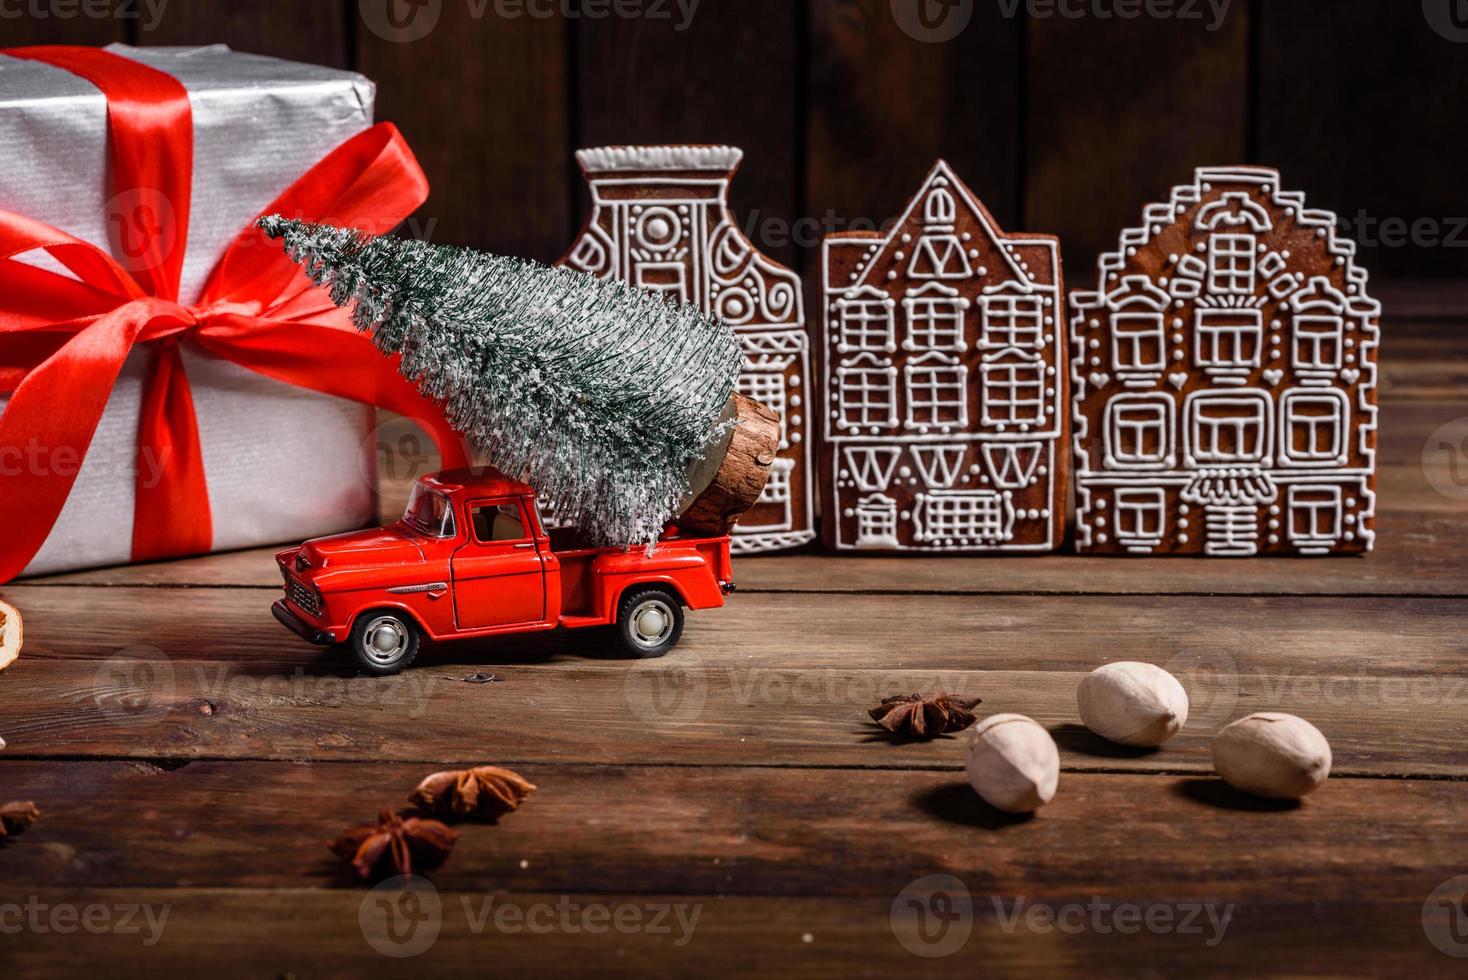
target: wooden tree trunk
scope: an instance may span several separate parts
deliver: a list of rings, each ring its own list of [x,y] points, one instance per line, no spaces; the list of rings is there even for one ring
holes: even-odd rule
[[[779,449],[780,419],[774,412],[758,402],[736,393],[725,409],[720,421],[737,420],[738,424],[711,447],[705,458],[689,470],[691,493],[676,522],[681,529],[692,534],[722,535],[729,533],[739,519],[753,507],[763,490]]]

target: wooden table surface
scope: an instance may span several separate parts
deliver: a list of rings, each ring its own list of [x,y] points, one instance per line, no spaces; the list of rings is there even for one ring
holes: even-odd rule
[[[907,972],[1463,974],[1468,953],[1468,909],[1455,908],[1468,867],[1468,445],[1447,449],[1432,434],[1468,413],[1468,338],[1461,292],[1406,288],[1387,296],[1378,552],[1362,560],[881,559],[803,555],[739,560],[740,591],[724,610],[694,614],[675,654],[654,662],[624,661],[600,633],[430,646],[402,678],[361,679],[342,655],[296,641],[268,613],[280,583],[268,550],[13,583],[0,592],[27,617],[23,659],[0,676],[0,799],[35,799],[45,815],[30,833],[0,846],[0,976],[252,976],[516,974],[889,976]],[[334,862],[322,841],[395,805],[430,771],[489,762],[515,766],[541,789],[497,826],[466,826],[455,854],[398,919],[400,944],[361,924],[387,913]],[[964,782],[960,740],[894,745],[877,736],[864,711],[885,695],[938,688],[982,696],[981,712],[1023,711],[1056,734],[1063,768],[1057,799],[1031,820],[1007,818],[982,804]],[[1267,805],[1228,791],[1211,774],[1209,739],[1223,722],[1265,708],[1302,714],[1329,736],[1336,762],[1330,782],[1296,808]],[[1076,682],[1096,665],[1123,658],[1171,665],[1194,698],[1190,724],[1160,752],[1109,747],[1078,726]]]

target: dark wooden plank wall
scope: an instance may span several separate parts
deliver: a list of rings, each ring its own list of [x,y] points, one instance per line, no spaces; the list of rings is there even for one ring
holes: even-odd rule
[[[803,32],[801,5],[786,0],[702,3],[690,25],[680,31],[680,20],[615,19],[577,24],[573,39],[576,85],[576,146],[640,143],[726,143],[742,147],[747,154],[731,190],[731,202],[745,231],[770,255],[790,265],[800,259],[787,231],[801,209],[800,184],[791,177],[801,171],[801,106],[790,94],[802,90],[801,40]],[[578,220],[589,206],[589,197],[575,167]]]
[[[1085,16],[1025,16],[1026,0],[962,0],[952,9],[970,21],[951,41],[928,42],[912,37],[915,0],[701,0],[688,24],[675,0],[656,4],[663,17],[619,18],[576,0],[275,0],[166,0],[155,24],[148,4],[110,0],[115,17],[77,15],[67,0],[41,0],[0,21],[0,42],[189,44],[218,40],[256,52],[359,68],[379,82],[381,117],[396,120],[411,137],[435,186],[411,233],[553,260],[570,240],[586,202],[570,153],[580,145],[645,141],[733,142],[748,151],[732,200],[750,235],[775,257],[814,273],[819,229],[881,222],[895,213],[935,157],[947,156],[1007,226],[1062,235],[1072,284],[1083,283],[1098,252],[1198,163],[1257,162],[1282,166],[1287,184],[1353,220],[1373,271],[1393,278],[1468,274],[1468,200],[1457,172],[1468,138],[1458,122],[1468,110],[1468,29],[1423,5],[1392,0],[1231,0],[1221,19],[1207,0],[1179,0],[1165,7],[1197,18],[1111,17],[1112,0],[1067,5]],[[390,4],[410,37],[427,16],[438,20],[422,39],[402,39],[383,29]]]
[[[1431,0],[1439,28],[1455,40],[1442,36],[1427,18],[1428,5],[1413,3],[1291,0],[1260,5],[1258,157],[1278,163],[1322,207],[1332,208],[1351,221],[1371,268],[1400,276],[1460,276],[1468,271],[1468,227],[1468,187],[1461,178],[1468,133],[1459,123],[1468,112],[1468,20],[1462,20],[1464,5],[1453,0]],[[1456,7],[1460,26],[1448,17]]]
[[[1144,204],[1165,199],[1172,185],[1186,182],[1199,164],[1249,162],[1247,121],[1249,9],[1236,0],[1237,7],[1212,33],[1192,20],[1100,21],[1049,19],[1032,23],[1029,33],[1029,133],[1025,188],[1026,219],[1034,228],[1062,235],[1070,287],[1094,286],[1093,257],[1116,246],[1121,229],[1138,224]]]

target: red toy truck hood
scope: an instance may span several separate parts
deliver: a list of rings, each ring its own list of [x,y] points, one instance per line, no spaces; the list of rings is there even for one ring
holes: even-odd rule
[[[423,562],[424,558],[418,544],[394,526],[350,532],[311,540],[302,545],[301,553],[312,568],[331,570],[392,564],[415,564]]]

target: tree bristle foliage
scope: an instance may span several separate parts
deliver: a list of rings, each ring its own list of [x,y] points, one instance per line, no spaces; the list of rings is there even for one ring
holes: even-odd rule
[[[575,525],[598,546],[654,542],[688,490],[686,471],[719,435],[720,415],[732,393],[743,357],[730,327],[692,307],[676,304],[614,280],[467,249],[301,222],[272,215],[258,222],[268,237],[283,240],[286,251],[386,354],[401,354],[401,370],[428,398],[443,403],[449,423],[502,472],[529,483],[562,522]]]

